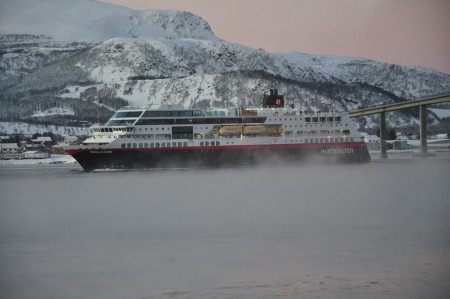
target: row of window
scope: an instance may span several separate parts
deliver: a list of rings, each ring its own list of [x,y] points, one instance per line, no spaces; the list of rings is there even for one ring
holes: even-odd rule
[[[118,111],[114,116],[114,118],[126,118],[135,117],[135,118],[140,116],[141,115],[143,111]]]
[[[200,110],[170,110],[166,111],[158,110],[150,110],[144,112],[143,117],[198,117],[205,116],[204,112]],[[305,122],[341,122],[341,116],[315,116],[313,117],[305,117]],[[118,111],[114,116],[114,118],[137,118],[141,115],[143,111]],[[208,111],[205,115],[216,116],[224,116],[226,112],[222,111]]]
[[[148,143],[123,143],[121,144],[121,148],[157,148],[164,147],[187,147],[187,142],[152,142]],[[200,146],[219,146],[221,142],[217,141],[213,141],[209,142],[200,142]]]
[[[315,123],[322,122],[320,123],[329,122],[341,122],[341,116],[329,116],[327,117],[323,116],[321,117],[305,117],[305,122],[307,123],[311,122]]]
[[[346,135],[350,135],[350,131],[348,130],[310,130],[306,131],[287,131],[285,132],[285,136],[292,136],[297,135],[295,136],[310,135],[342,135],[340,134]]]
[[[98,127],[96,128],[92,128],[91,131],[94,132],[132,132],[133,130],[133,128],[131,127],[117,127],[113,128],[109,127]]]
[[[150,143],[123,143],[121,144],[121,148],[151,148],[170,147],[187,147],[187,142],[161,142],[163,143],[157,142],[152,142]]]
[[[150,111],[146,111],[143,116],[144,117],[193,117],[191,116],[197,117],[204,116],[204,113],[200,110],[182,110],[176,111],[178,110],[162,111],[156,110],[152,110]]]
[[[120,119],[122,120],[114,119],[110,119],[106,124],[105,126],[129,126],[133,125],[133,123],[137,120],[135,119]]]
[[[327,137],[329,138],[305,138],[303,142],[303,139],[287,139],[283,142],[288,143],[303,143],[301,142],[308,143],[330,143],[349,142],[353,142],[355,139],[353,137],[335,138]]]
[[[246,117],[242,118],[232,117],[226,117],[224,118],[201,118],[197,119],[185,118],[175,119],[177,118],[165,119],[144,119],[142,118],[137,121],[136,125],[165,125],[188,124],[236,124],[261,123],[265,123],[266,119],[265,117]],[[330,116],[328,117],[305,117],[305,122],[309,123],[341,122],[341,116]],[[135,119],[112,119],[107,122],[105,126],[128,126],[132,125],[136,121],[136,117]],[[96,130],[113,130],[110,128],[99,128]],[[157,111],[160,112],[165,112],[163,111]],[[109,132],[107,131],[101,131],[104,132]]]
[[[170,119],[142,119],[144,118],[139,119],[136,125],[164,125],[187,124],[225,124],[258,123],[264,123],[266,119],[265,117],[248,117],[242,118],[230,117],[225,118],[201,118],[197,119],[193,118],[193,119],[188,118]]]
[[[152,142],[150,143],[122,143],[120,148],[154,148],[175,147],[187,147],[187,142]],[[353,142],[355,138],[305,138],[304,143],[328,143],[349,142]],[[214,141],[208,142],[209,141],[202,142],[204,141],[200,142],[200,146],[217,146],[221,145],[219,141]],[[299,142],[298,140],[290,140],[290,142]],[[286,142],[289,142],[287,139]]]
[[[143,117],[190,117],[194,116],[195,117],[204,116],[204,113],[200,110],[176,110],[164,111],[156,110],[153,110],[149,111],[145,111]],[[118,111],[114,116],[114,118],[138,118],[136,117],[142,116],[141,115],[143,111]]]
[[[354,140],[354,138],[350,137],[352,138],[308,138],[305,139],[305,143],[328,143],[347,142],[353,142]]]
[[[155,134],[157,135],[152,134],[148,134],[146,135],[125,135],[121,137],[126,138],[130,138],[143,139],[147,139],[154,140],[152,139],[161,140],[169,140],[171,139],[171,135],[169,134]]]
[[[329,122],[327,123],[336,122],[341,122],[341,116],[330,116],[326,117],[325,116],[321,117],[305,117],[305,122],[308,123],[324,123]],[[295,118],[289,117],[291,118],[284,118],[286,119],[280,118],[273,118],[269,120],[274,121],[278,121],[276,120],[283,121],[293,121],[302,120],[302,118],[298,118],[298,120],[296,116]]]
[[[175,133],[171,134],[159,134],[153,135],[155,134],[137,135],[127,135],[123,137],[130,138],[136,138],[147,139],[154,140],[152,139],[161,140],[182,139],[186,139],[190,140],[194,139],[203,139],[204,135],[201,133],[194,133],[196,134],[188,133]],[[285,131],[285,136],[288,137],[294,136],[315,135],[350,135],[350,130],[310,130],[308,131]]]
[[[297,128],[297,127],[301,128],[304,126],[300,125],[284,125],[285,128],[293,128],[293,127]],[[311,127],[309,128],[318,127],[318,124],[309,124],[311,125],[306,124],[305,127],[306,128]],[[339,124],[335,124],[335,127],[343,127],[343,126],[342,122],[339,126]],[[331,127],[334,125],[330,124],[332,125],[325,125],[325,127]],[[348,127],[348,124],[345,124],[345,127]],[[321,125],[320,123],[320,127],[323,127],[322,123]]]

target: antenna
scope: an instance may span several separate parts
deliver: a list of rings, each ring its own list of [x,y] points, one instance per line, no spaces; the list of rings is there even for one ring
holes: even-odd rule
[[[100,124],[100,115],[99,106],[99,102],[97,102],[97,124]]]

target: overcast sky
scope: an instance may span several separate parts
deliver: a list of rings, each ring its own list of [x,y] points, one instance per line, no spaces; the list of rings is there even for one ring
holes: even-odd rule
[[[189,11],[200,16],[210,24],[216,36],[227,41],[270,51],[295,51],[313,54],[325,54],[368,58],[380,61],[405,65],[419,65],[429,67],[450,74],[450,0],[225,0],[104,0],[102,1],[139,9],[175,9]]]

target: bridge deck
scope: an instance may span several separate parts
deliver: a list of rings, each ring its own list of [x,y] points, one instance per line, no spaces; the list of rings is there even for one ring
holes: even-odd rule
[[[367,108],[350,111],[348,112],[350,117],[357,117],[362,116],[384,112],[394,111],[414,107],[439,103],[448,102],[450,101],[450,93],[419,99],[414,100],[410,100],[403,102],[383,105]]]

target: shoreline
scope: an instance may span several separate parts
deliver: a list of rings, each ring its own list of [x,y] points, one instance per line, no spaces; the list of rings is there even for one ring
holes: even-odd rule
[[[4,166],[13,165],[27,165],[48,164],[75,164],[77,163],[75,159],[71,156],[69,155],[51,155],[51,157],[50,158],[38,159],[27,159],[13,160],[15,159],[7,160],[0,160],[0,167]]]
[[[428,155],[422,157],[419,150],[388,150],[387,153],[388,156],[387,159],[381,159],[381,151],[369,151],[372,161],[385,161],[401,159],[402,160],[414,160],[440,158],[450,158],[450,150],[444,149],[436,149],[428,151]],[[12,165],[30,165],[53,164],[77,164],[76,160],[72,156],[68,155],[53,155],[49,158],[41,159],[2,160],[0,160],[0,167]]]

